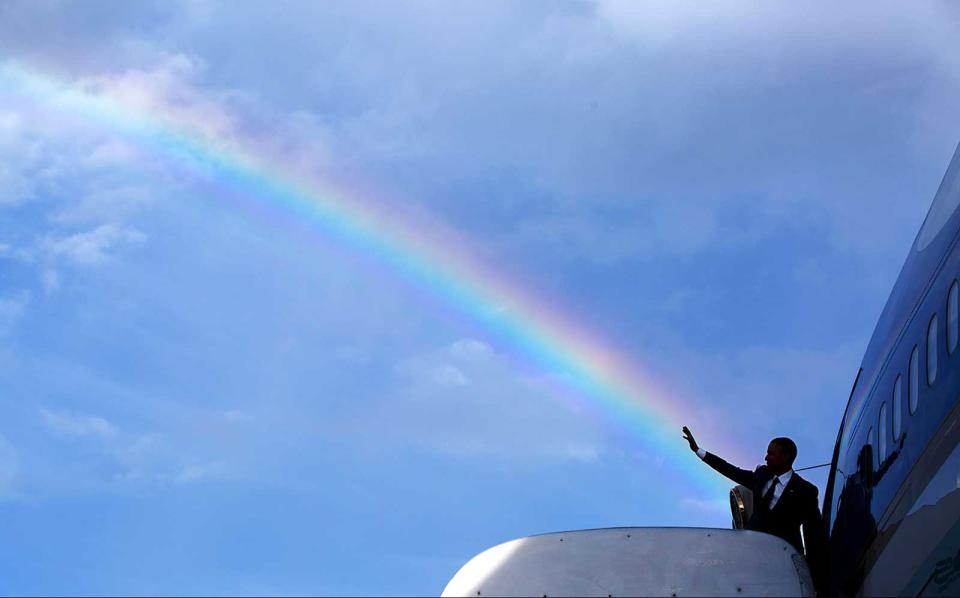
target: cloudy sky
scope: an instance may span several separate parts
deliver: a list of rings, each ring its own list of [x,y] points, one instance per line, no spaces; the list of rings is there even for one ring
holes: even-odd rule
[[[800,445],[799,465],[828,461],[844,404],[868,338],[960,136],[960,8],[946,3],[825,6],[618,2],[70,2],[29,0],[0,6],[0,594],[436,594],[464,561],[493,544],[533,533],[621,525],[729,525],[724,481],[701,469],[673,426],[687,422],[706,448],[726,447],[744,467],[760,462],[769,437],[790,434]],[[324,183],[335,201],[359,197],[367,208],[431,237],[550,309],[651,381],[638,426],[574,385],[475,309],[420,281],[376,251],[300,216],[198,156],[175,152],[156,131],[176,130],[225,155],[244,155],[277,171]],[[102,107],[97,117],[65,97]],[[676,444],[654,442],[653,433],[675,434]],[[131,127],[130,114],[159,129]]]

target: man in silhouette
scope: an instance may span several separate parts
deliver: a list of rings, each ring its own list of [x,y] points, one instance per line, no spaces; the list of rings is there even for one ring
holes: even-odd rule
[[[768,533],[780,537],[794,546],[799,553],[804,554],[804,544],[801,538],[801,525],[806,540],[808,560],[816,585],[820,586],[824,542],[822,521],[818,503],[818,489],[793,471],[792,466],[797,454],[797,447],[793,441],[786,437],[774,438],[768,446],[764,464],[751,471],[738,468],[699,447],[689,429],[685,425],[682,432],[691,449],[708,465],[731,480],[752,490],[753,510],[745,529]]]

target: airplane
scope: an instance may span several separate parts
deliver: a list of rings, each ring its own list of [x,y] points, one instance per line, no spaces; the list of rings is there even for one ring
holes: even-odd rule
[[[958,145],[871,337],[851,391],[834,446],[822,508],[828,567],[820,588],[815,588],[805,559],[786,540],[743,528],[752,504],[749,490],[739,485],[730,490],[732,529],[627,527],[550,533],[512,540],[485,550],[466,563],[447,584],[441,596],[707,596],[840,596],[844,597],[893,595],[960,596],[960,246],[960,149]]]

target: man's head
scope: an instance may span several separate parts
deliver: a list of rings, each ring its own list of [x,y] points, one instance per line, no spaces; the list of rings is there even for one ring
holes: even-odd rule
[[[797,455],[797,449],[796,445],[791,439],[784,437],[778,437],[770,441],[767,451],[765,459],[766,464],[776,476],[787,471],[792,468],[793,463]]]

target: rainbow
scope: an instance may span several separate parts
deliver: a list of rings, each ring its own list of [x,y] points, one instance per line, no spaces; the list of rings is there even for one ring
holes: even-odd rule
[[[73,84],[9,63],[0,65],[0,84],[5,95],[16,95],[57,112],[82,118],[166,157],[183,162],[227,186],[241,190],[258,201],[375,260],[407,281],[450,304],[567,388],[591,412],[598,413],[625,430],[644,452],[653,449],[660,460],[705,491],[714,493],[730,486],[689,453],[679,435],[684,409],[676,396],[563,314],[472,257],[453,237],[379,211],[375,201],[365,200],[331,182],[291,172],[233,142],[203,132],[182,117],[142,106],[100,88]]]

